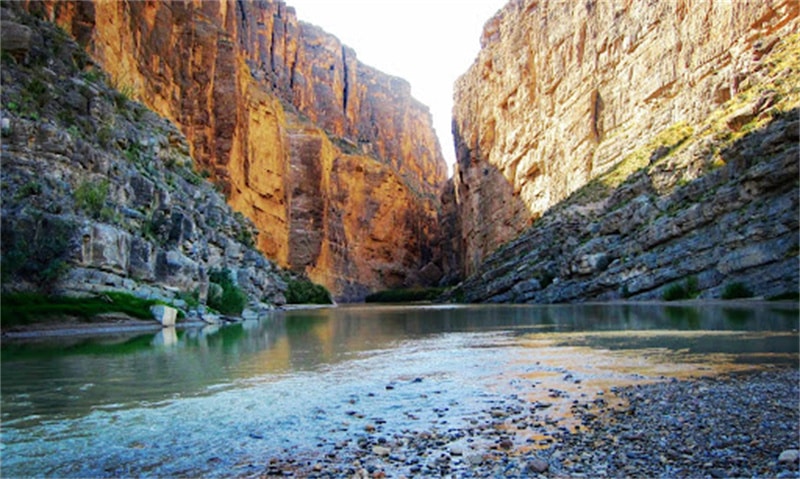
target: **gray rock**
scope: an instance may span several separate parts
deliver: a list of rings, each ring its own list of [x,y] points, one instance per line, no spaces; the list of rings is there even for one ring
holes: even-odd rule
[[[796,449],[788,449],[781,452],[778,458],[778,463],[785,463],[792,464],[798,462],[800,459],[800,450]]]
[[[175,325],[177,317],[177,309],[169,306],[163,305],[153,305],[150,309],[153,316],[162,326],[166,327],[170,327]]]
[[[531,472],[538,473],[536,474],[546,472],[549,468],[549,464],[545,461],[537,458],[527,463],[527,467]]]
[[[3,52],[7,52],[19,59],[24,59],[27,55],[31,48],[32,30],[28,27],[15,22],[3,20],[0,25],[0,46]]]
[[[391,453],[391,449],[387,447],[377,445],[372,447],[372,453],[378,456],[383,457],[387,457]]]

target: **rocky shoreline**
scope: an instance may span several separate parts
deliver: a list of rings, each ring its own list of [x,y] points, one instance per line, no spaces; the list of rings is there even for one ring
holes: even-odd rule
[[[531,403],[516,395],[469,420],[466,427],[439,428],[383,435],[381,422],[366,427],[363,435],[335,444],[319,443],[316,452],[305,454],[287,450],[285,456],[268,458],[258,477],[507,477],[530,478],[561,477],[675,477],[704,478],[749,477],[779,478],[798,477],[800,377],[796,368],[780,368],[687,380],[667,379],[654,383],[614,388],[586,401],[573,400],[570,412],[575,420],[573,427],[558,426],[538,413],[548,405]],[[442,424],[447,424],[448,408],[437,410]]]

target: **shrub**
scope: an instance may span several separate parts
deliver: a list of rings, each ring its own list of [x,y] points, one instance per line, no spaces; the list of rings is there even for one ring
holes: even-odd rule
[[[288,287],[285,297],[288,304],[331,304],[332,302],[329,291],[324,287],[306,280],[290,279],[287,281]]]
[[[98,182],[85,181],[80,184],[74,193],[75,202],[77,207],[84,210],[95,218],[99,218],[103,210],[109,191],[109,181],[105,179]]]
[[[734,282],[726,285],[722,293],[722,299],[730,299],[745,298],[749,298],[753,296],[752,292],[747,286],[740,282]]]
[[[3,224],[2,249],[2,281],[6,282],[18,279],[29,281],[44,291],[53,287],[68,269],[67,257],[70,240],[74,229],[73,225],[56,217],[37,215],[33,217]]]
[[[43,190],[42,185],[38,182],[34,180],[28,182],[21,186],[15,195],[14,198],[18,200],[26,198],[30,196],[35,196],[41,194]]]
[[[226,269],[211,271],[209,278],[210,283],[215,284],[221,289],[218,293],[212,294],[210,287],[207,303],[209,307],[218,311],[223,314],[234,315],[240,315],[246,306],[248,299],[247,295],[234,283],[230,270]]]
[[[412,288],[410,289],[396,289],[380,291],[369,295],[365,298],[365,302],[372,303],[403,303],[425,301],[431,301],[437,298],[444,292],[445,288]]]
[[[683,284],[675,283],[667,287],[662,296],[665,301],[672,301],[696,298],[699,294],[698,285],[698,281],[696,277],[692,276],[685,280]]]

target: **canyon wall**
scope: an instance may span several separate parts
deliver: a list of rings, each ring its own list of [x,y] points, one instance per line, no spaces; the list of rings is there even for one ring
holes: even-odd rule
[[[360,63],[351,49],[317,27],[298,21],[293,9],[280,1],[233,2],[229,1],[198,2],[29,2],[28,10],[37,11],[73,35],[112,77],[114,84],[176,124],[188,140],[192,155],[200,166],[225,193],[231,206],[251,219],[258,229],[257,247],[281,265],[303,273],[329,288],[340,300],[359,300],[370,291],[438,280],[441,275],[438,222],[438,192],[447,172],[428,109],[411,97],[409,84]]]
[[[760,298],[796,300],[800,286],[800,185],[800,40],[797,2],[582,2],[513,2],[486,25],[483,50],[473,68],[458,82],[456,113],[459,153],[454,189],[459,211],[460,242],[470,276],[445,295],[446,300],[461,302],[518,302],[551,303],[591,301]]]
[[[797,30],[800,4],[792,0],[733,1],[725,0],[679,0],[664,2],[645,2],[628,0],[569,2],[530,0],[513,0],[485,24],[481,41],[482,49],[472,67],[456,82],[454,114],[457,160],[454,183],[461,229],[457,241],[464,274],[473,274],[491,251],[520,234],[547,210],[595,178],[613,171],[626,159],[662,132],[678,130],[681,125],[695,125],[747,87],[753,74],[763,66],[762,58],[781,37]]]

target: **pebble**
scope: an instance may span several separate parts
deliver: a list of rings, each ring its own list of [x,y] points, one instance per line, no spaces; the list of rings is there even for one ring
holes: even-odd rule
[[[800,478],[800,441],[797,430],[800,419],[800,374],[794,369],[776,369],[763,372],[684,380],[671,380],[636,386],[616,386],[604,392],[602,400],[590,396],[571,405],[569,414],[579,427],[571,430],[555,419],[541,416],[545,410],[552,415],[556,405],[572,404],[572,396],[563,403],[527,403],[514,396],[492,403],[474,415],[482,420],[455,421],[446,405],[433,405],[435,417],[444,417],[461,426],[442,428],[439,422],[421,430],[385,431],[386,437],[375,437],[376,425],[368,424],[348,442],[327,443],[306,461],[290,462],[290,457],[271,461],[264,471],[267,475],[292,473],[297,477],[501,477],[520,478],[553,477],[759,477]],[[517,445],[537,443],[537,449],[531,451]],[[551,397],[561,397],[561,391],[551,390]],[[530,432],[545,438],[529,439]],[[328,454],[326,448],[335,449],[335,457]],[[372,418],[375,423],[386,423],[379,418]],[[347,410],[342,417],[353,416]]]
[[[549,469],[549,465],[546,461],[539,459],[534,459],[533,461],[529,462],[527,466],[529,470],[536,473],[540,473],[545,472]]]
[[[794,449],[789,449],[781,452],[778,458],[778,463],[790,463],[790,464],[798,462],[798,459],[800,459],[800,450]]]

